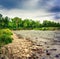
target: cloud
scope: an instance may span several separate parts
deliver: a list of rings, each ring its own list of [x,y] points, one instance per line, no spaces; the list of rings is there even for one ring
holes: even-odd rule
[[[18,17],[23,18],[21,19],[26,19],[26,18],[34,20],[37,20],[42,22],[44,20],[52,20],[50,21],[54,20],[53,17],[55,16],[50,16],[55,14],[48,13],[42,10],[29,11],[25,10],[15,9],[9,9],[11,10],[6,9],[2,9],[1,11],[0,9],[0,13],[3,14],[4,17],[7,16],[11,18]],[[40,13],[40,11],[41,11],[41,12]]]
[[[41,20],[39,21],[48,20],[54,20],[55,18],[55,21],[60,20],[60,15],[57,13],[60,12],[60,2],[59,4],[60,0],[1,0],[0,3],[0,13],[4,15],[5,16],[13,17],[17,16],[23,18],[23,19],[28,18],[30,18],[34,20]]]
[[[32,10],[37,9],[38,4],[39,0],[22,0],[24,1],[20,4],[18,4],[18,8],[24,9],[27,10]],[[20,7],[20,5],[21,5],[21,6]]]
[[[49,12],[54,12],[52,13],[60,12],[60,0],[53,0],[54,4],[53,2],[53,6],[49,9]]]
[[[60,21],[60,14],[59,16],[60,10],[60,0],[53,0],[50,2],[49,3],[53,2],[52,6],[47,10],[47,11],[51,13],[55,13],[54,18],[54,19],[58,21],[59,19]]]
[[[4,8],[9,9],[17,8],[18,9],[32,9],[36,8],[39,0],[1,0],[0,2],[0,6],[1,4]]]
[[[60,7],[59,6],[56,6],[52,7],[49,11],[54,13],[59,12],[60,12]]]
[[[23,0],[1,0],[0,2],[0,6],[1,4],[4,8],[9,9],[16,8],[19,1],[20,4],[22,4],[20,2]]]

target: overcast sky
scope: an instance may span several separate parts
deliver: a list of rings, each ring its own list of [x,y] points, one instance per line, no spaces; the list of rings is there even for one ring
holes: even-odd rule
[[[0,0],[0,13],[4,15],[4,16],[15,17],[16,17],[16,16],[24,19],[27,18],[35,20],[41,20],[39,21],[48,20],[60,21],[60,0]]]

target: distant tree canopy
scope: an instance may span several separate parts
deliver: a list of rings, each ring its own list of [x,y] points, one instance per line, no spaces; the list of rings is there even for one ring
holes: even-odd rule
[[[44,27],[60,27],[60,23],[57,23],[52,21],[44,20],[42,24]]]
[[[8,28],[16,30],[17,29],[32,29],[37,28],[50,27],[59,27],[60,29],[60,23],[57,23],[52,21],[44,20],[43,23],[40,23],[40,21],[34,21],[31,19],[26,19],[22,20],[22,18],[16,17],[10,19],[8,16],[4,17],[2,16],[4,15],[0,14],[0,28]]]

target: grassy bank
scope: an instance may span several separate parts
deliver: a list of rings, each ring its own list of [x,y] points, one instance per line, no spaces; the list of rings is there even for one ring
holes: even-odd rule
[[[35,28],[32,30],[44,30],[42,31],[47,30],[51,30],[49,31],[53,30],[51,31],[56,30],[60,30],[60,27],[42,27],[40,28]]]

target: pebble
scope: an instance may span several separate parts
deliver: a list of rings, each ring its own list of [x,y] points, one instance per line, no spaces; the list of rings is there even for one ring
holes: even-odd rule
[[[49,50],[46,50],[46,54],[48,51]]]
[[[59,58],[59,55],[55,55],[56,58]]]
[[[58,49],[49,49],[52,51],[56,51]]]
[[[50,53],[46,53],[46,55],[50,55]]]

